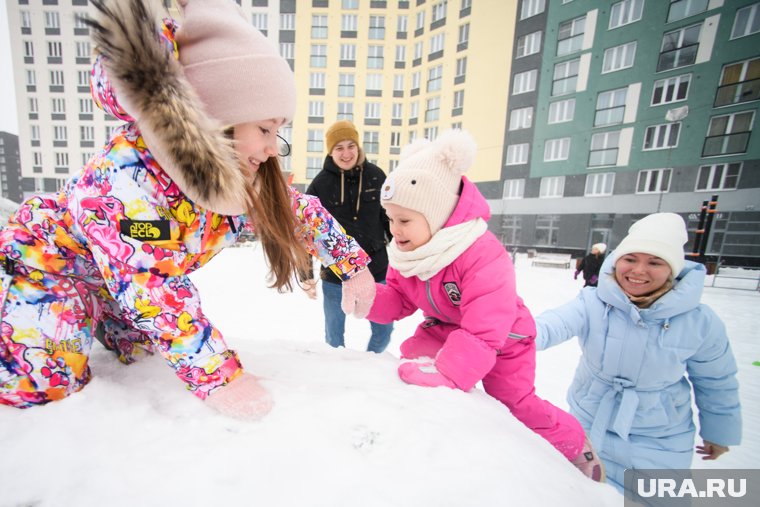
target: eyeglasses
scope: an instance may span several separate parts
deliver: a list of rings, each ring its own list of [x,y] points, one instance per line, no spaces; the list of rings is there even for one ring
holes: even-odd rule
[[[290,155],[291,151],[291,147],[287,140],[278,133],[277,136],[281,142],[278,143],[279,157],[286,157]]]

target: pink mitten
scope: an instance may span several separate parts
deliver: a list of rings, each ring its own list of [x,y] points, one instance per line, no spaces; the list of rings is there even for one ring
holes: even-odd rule
[[[374,278],[368,268],[365,268],[350,279],[342,283],[342,295],[341,308],[345,314],[353,314],[356,318],[363,319],[368,315],[375,297],[376,291]]]
[[[269,393],[256,379],[252,374],[244,373],[226,385],[213,392],[206,398],[205,403],[214,409],[226,416],[242,420],[252,421],[259,420],[269,412],[273,405],[273,401]]]
[[[405,383],[428,387],[433,387],[444,386],[454,389],[458,388],[454,383],[438,371],[433,363],[404,362],[399,366],[398,371],[399,376]]]
[[[400,354],[403,359],[414,359],[422,357],[427,357],[434,358],[443,345],[442,341],[428,334],[420,334],[411,337],[404,341],[400,346]]]

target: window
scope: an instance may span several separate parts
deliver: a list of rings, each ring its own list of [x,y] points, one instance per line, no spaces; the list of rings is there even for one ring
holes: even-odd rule
[[[736,13],[730,39],[734,39],[754,34],[760,31],[760,2],[740,9]]]
[[[604,54],[602,73],[612,72],[632,67],[634,62],[637,44],[636,41],[606,49]]]
[[[54,136],[53,134],[54,141],[67,141],[67,130],[66,126],[55,126],[54,125],[53,130]]]
[[[280,13],[280,30],[295,30],[295,13]]]
[[[464,78],[466,74],[467,68],[467,57],[463,57],[456,60],[456,71],[455,78]]]
[[[552,90],[552,96],[562,95],[575,92],[577,86],[577,82],[580,64],[580,59],[575,59],[569,61],[556,64],[554,68]]]
[[[556,176],[552,177],[542,177],[540,181],[540,187],[539,198],[555,198],[563,196],[565,179],[565,176]]]
[[[377,102],[367,102],[365,105],[365,119],[379,120],[380,118],[381,104]]]
[[[587,175],[584,196],[595,197],[612,195],[614,186],[615,173],[596,173]]]
[[[416,16],[416,30],[422,30],[424,29],[425,19],[425,11],[419,11]]]
[[[612,5],[610,17],[609,29],[612,29],[632,23],[641,19],[644,5],[644,0],[623,0]]]
[[[322,72],[310,72],[310,83],[309,85],[310,89],[325,89],[326,78],[326,74]]]
[[[339,84],[338,95],[341,97],[352,97],[355,95],[354,76],[353,74],[339,74]]]
[[[655,169],[639,171],[638,176],[637,187],[636,194],[662,193],[668,193],[672,170],[668,168],[669,169]]]
[[[440,105],[440,97],[434,97],[426,100],[426,106],[425,121],[427,122],[434,121],[439,119]]]
[[[324,148],[323,147],[323,134],[322,130],[313,129],[309,129],[307,135],[307,151],[312,152],[322,152]]]
[[[24,44],[24,49],[23,54],[25,58],[33,58],[34,56],[34,49],[33,42],[31,41],[24,41],[23,46]]]
[[[703,147],[702,157],[721,155],[744,153],[747,147],[751,132],[754,116],[754,111],[747,111],[726,115],[718,116],[711,118],[708,130],[708,134]]]
[[[413,58],[415,61],[421,59],[423,54],[424,48],[424,46],[423,41],[416,41],[413,48],[414,54]]]
[[[430,38],[430,49],[429,54],[434,54],[443,51],[444,47],[444,42],[445,40],[444,33],[440,33]]]
[[[93,114],[93,103],[92,99],[88,98],[86,99],[79,99],[79,114]]]
[[[369,92],[373,92],[373,95],[377,96],[381,95],[382,89],[383,78],[383,74],[379,73],[368,73],[366,79],[366,90]]]
[[[751,60],[727,65],[723,67],[721,74],[720,84],[716,94],[714,106],[717,107],[756,100],[760,99],[760,58],[756,58]]]
[[[545,6],[545,0],[523,0],[521,12],[520,17],[520,21],[525,19],[544,12]]]
[[[550,103],[548,118],[548,123],[552,124],[572,121],[574,117],[575,103],[575,98],[558,101]]]
[[[429,69],[428,73],[427,92],[430,92],[440,90],[442,81],[443,68],[442,64]]]
[[[401,133],[399,132],[391,132],[390,146],[394,148],[400,148],[401,140]]]
[[[420,86],[421,76],[420,72],[415,72],[410,76],[411,82],[411,88],[414,92],[414,90],[419,90]]]
[[[556,246],[558,241],[558,236],[560,216],[558,215],[537,215],[536,220],[535,239],[536,245]]]
[[[63,86],[63,70],[50,70],[50,86]]]
[[[328,21],[326,15],[312,15],[311,36],[312,39],[326,39],[328,36]]]
[[[347,10],[354,10],[358,9],[359,5],[359,0],[342,0],[342,9]]]
[[[525,107],[527,108],[512,109],[510,116],[509,130],[513,130],[526,129],[532,127],[533,107]]]
[[[338,102],[338,109],[337,120],[346,120],[353,121],[353,102]]]
[[[567,160],[569,156],[570,138],[560,138],[558,139],[550,139],[546,141],[544,155],[544,162]]]
[[[680,122],[675,123],[670,123],[651,126],[646,129],[643,150],[649,150],[665,149],[677,146],[680,129]]]
[[[327,45],[317,44],[312,44],[311,46],[310,65],[313,67],[317,67],[319,68],[326,67],[327,49]]]
[[[27,69],[26,72],[26,86],[31,87],[37,86],[36,85],[36,74],[34,70]]]
[[[560,23],[558,33],[558,37],[557,56],[564,56],[581,50],[583,41],[583,37],[585,29],[586,16],[582,16],[571,20]]]
[[[529,143],[522,143],[520,144],[516,144],[508,145],[507,150],[506,166],[513,165],[526,164],[528,161],[528,155],[530,146]]]
[[[28,101],[28,105],[29,113],[32,114],[36,114],[39,112],[38,109],[38,101],[36,97],[29,97]],[[89,99],[88,98],[88,102],[92,103],[93,102]]]
[[[89,92],[90,80],[90,71],[77,71],[77,87],[86,87]]]
[[[436,126],[432,127],[426,127],[424,130],[424,137],[427,139],[431,140],[431,141],[436,139],[438,135],[438,128],[439,127]]]
[[[659,59],[657,67],[657,72],[673,69],[694,64],[699,46],[699,38],[701,30],[701,23],[665,33],[662,41]]]
[[[395,54],[395,63],[399,64],[404,65],[406,60],[406,46],[404,45],[396,45]]]
[[[454,92],[453,99],[453,109],[457,110],[461,110],[463,108],[464,96],[465,91],[463,90],[458,90]]]
[[[62,152],[56,152],[55,155],[56,163],[55,165],[56,169],[63,169],[68,170],[69,160],[68,153]]]
[[[458,36],[458,44],[463,45],[467,44],[469,39],[469,32],[470,24],[466,23],[459,27]]]
[[[404,15],[401,15],[397,17],[397,32],[402,33],[406,33],[408,30],[408,16]]]
[[[62,54],[62,46],[61,42],[54,42],[50,41],[52,42],[48,42],[48,58],[61,58]]]
[[[699,13],[706,11],[708,6],[708,0],[671,0],[667,21],[668,23],[686,18]]]
[[[688,74],[655,81],[651,105],[653,106],[673,103],[684,100],[687,98],[691,78],[691,74]]]
[[[382,69],[384,64],[384,58],[383,53],[384,47],[381,45],[369,45],[368,50],[367,63],[367,67],[371,69]]]
[[[446,8],[447,4],[445,0],[434,5],[433,4],[432,10],[431,23],[434,23],[443,19],[446,18]]]
[[[40,139],[40,129],[38,125],[31,125],[30,128],[30,139],[33,141],[39,141]]]
[[[365,131],[363,138],[363,149],[365,153],[374,154],[379,153],[379,133],[375,131]]]
[[[536,68],[528,71],[515,74],[513,81],[513,95],[515,95],[534,91],[536,87],[537,72]]]
[[[403,96],[404,84],[404,74],[395,74],[394,77],[394,85],[393,83],[394,96],[397,96],[397,91],[399,96]]]
[[[394,120],[401,120],[403,117],[403,104],[401,103],[393,103],[392,106],[392,111],[391,118]]]
[[[284,58],[288,60],[294,60],[294,51],[295,47],[294,43],[282,42],[279,45],[279,49],[280,55]]]
[[[358,28],[358,16],[353,14],[347,14],[349,15],[344,14],[341,18],[341,30],[344,32],[356,32]]]
[[[347,61],[354,62],[356,59],[356,44],[341,44],[341,52],[340,61]]]
[[[309,101],[309,118],[324,118],[324,101]]]
[[[51,101],[51,108],[53,114],[65,114],[66,110],[65,105],[65,100],[62,98],[53,98]]]
[[[58,12],[54,11],[47,11],[44,13],[45,23],[45,29],[60,29],[60,17]]]
[[[705,191],[732,190],[737,188],[737,186],[742,165],[741,163],[730,163],[728,164],[718,164],[702,166],[699,170],[695,191]]]
[[[322,169],[323,162],[321,157],[307,157],[307,161],[306,176],[307,179],[313,179]]]
[[[415,101],[410,104],[410,121],[415,119],[415,123],[419,115],[419,102]],[[411,143],[411,138],[410,141]]]
[[[76,43],[76,59],[89,59],[91,56],[91,45],[89,41],[82,41]]]
[[[592,136],[588,164],[589,167],[596,167],[616,165],[619,151],[620,132],[618,131],[593,134]]]
[[[268,31],[268,13],[252,13],[252,25],[256,28],[261,31]]]
[[[385,16],[370,16],[369,29],[369,39],[376,40],[383,40],[385,37]]]
[[[20,22],[20,27],[23,29],[31,29],[31,16],[29,11],[21,11],[19,12],[21,21]]]
[[[627,88],[619,88],[621,89],[612,90],[599,93],[596,105],[596,111],[594,125],[596,127],[619,124],[623,122],[627,92]]]
[[[504,181],[503,192],[503,199],[521,199],[524,195],[525,179],[509,179]]]
[[[541,43],[541,39],[542,31],[537,31],[518,38],[517,47],[516,58],[520,58],[526,56],[538,53],[540,51]]]
[[[80,140],[84,142],[93,142],[95,139],[95,131],[93,126],[80,126]]]

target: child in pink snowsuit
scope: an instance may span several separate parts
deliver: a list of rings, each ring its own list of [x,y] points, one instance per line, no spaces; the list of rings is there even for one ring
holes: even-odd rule
[[[579,422],[571,415],[535,395],[535,322],[516,290],[514,267],[504,247],[486,227],[490,214],[488,204],[475,185],[461,174],[473,163],[476,147],[471,135],[459,130],[448,130],[433,142],[419,140],[404,148],[399,166],[390,174],[382,188],[381,201],[389,217],[394,240],[389,247],[390,266],[386,285],[378,284],[375,299],[367,319],[380,323],[388,323],[412,315],[418,308],[424,311],[425,320],[401,346],[402,363],[397,371],[404,382],[428,387],[445,386],[469,391],[481,380],[485,391],[508,407],[514,416],[548,441],[584,473],[595,480],[603,480],[603,470]]]

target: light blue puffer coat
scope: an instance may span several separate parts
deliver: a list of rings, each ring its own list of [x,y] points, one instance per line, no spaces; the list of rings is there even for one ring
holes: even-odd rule
[[[537,347],[541,350],[578,336],[583,354],[567,395],[572,414],[580,421],[606,465],[608,481],[621,488],[625,468],[690,468],[693,454],[695,428],[693,420],[691,390],[693,386],[699,416],[700,436],[705,440],[726,446],[739,444],[741,437],[741,417],[736,374],[737,369],[722,320],[707,306],[700,303],[705,275],[704,265],[688,261],[676,280],[673,288],[647,309],[640,309],[631,303],[614,279],[611,255],[602,266],[598,287],[585,287],[575,300],[537,317]]]

